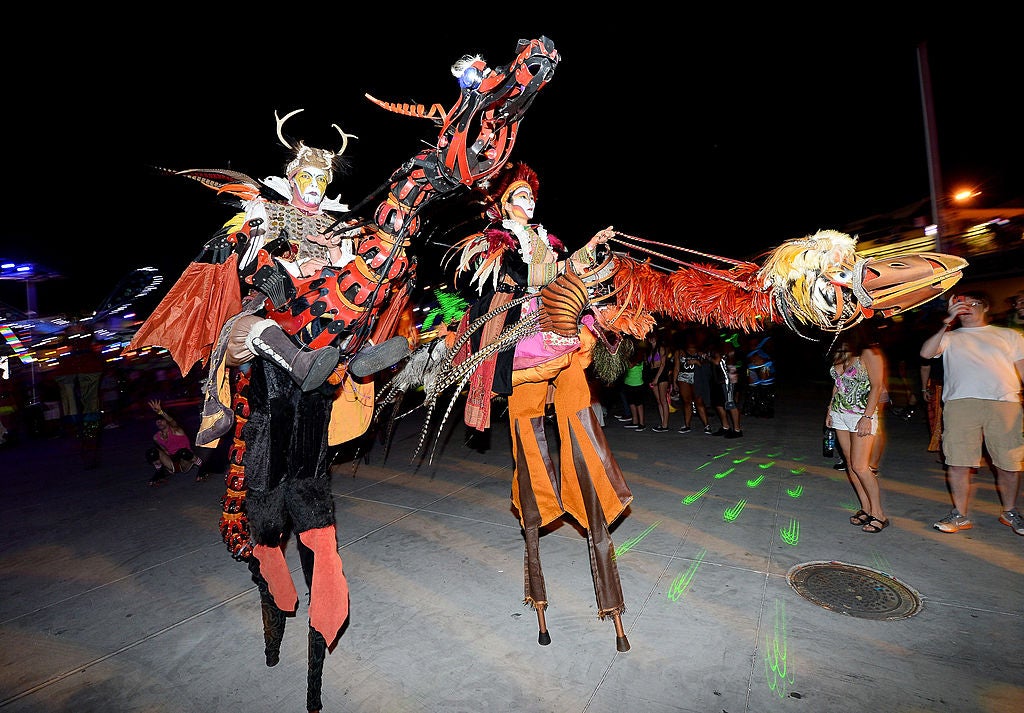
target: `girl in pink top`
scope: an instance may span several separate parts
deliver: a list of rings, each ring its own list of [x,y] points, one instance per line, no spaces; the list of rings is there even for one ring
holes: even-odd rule
[[[153,437],[156,447],[149,449],[146,454],[147,460],[154,468],[154,473],[149,482],[150,486],[160,484],[174,472],[187,472],[194,467],[199,469],[196,478],[197,482],[205,480],[207,476],[202,470],[202,459],[194,454],[189,437],[176,421],[163,410],[159,400],[150,400],[149,405],[157,415],[156,422],[157,431]]]

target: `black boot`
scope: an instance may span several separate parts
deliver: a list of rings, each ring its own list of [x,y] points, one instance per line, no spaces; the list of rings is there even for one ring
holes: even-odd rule
[[[378,345],[362,347],[349,362],[348,371],[359,379],[378,372],[390,367],[410,355],[410,351],[407,338],[400,336],[396,336]]]
[[[246,344],[251,351],[284,369],[300,387],[304,391],[310,391],[320,386],[331,374],[340,361],[340,352],[336,347],[330,346],[311,351],[298,347],[275,321],[267,319],[254,324],[246,340]]]
[[[326,656],[327,645],[324,637],[310,625],[309,629],[308,646],[307,703],[306,701],[307,710],[311,713],[319,713],[323,707],[321,697],[323,668]]]

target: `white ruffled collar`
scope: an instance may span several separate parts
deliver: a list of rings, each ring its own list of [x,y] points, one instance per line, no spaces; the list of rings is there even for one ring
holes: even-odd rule
[[[531,263],[533,252],[533,243],[530,229],[546,245],[549,251],[555,252],[548,238],[548,234],[545,228],[539,224],[528,227],[521,224],[513,220],[507,218],[502,221],[502,227],[512,233],[517,239],[519,243],[519,251],[523,259],[527,264]]]

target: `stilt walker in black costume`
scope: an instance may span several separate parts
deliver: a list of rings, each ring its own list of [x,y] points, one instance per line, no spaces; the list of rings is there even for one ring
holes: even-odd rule
[[[551,77],[560,58],[551,41],[544,37],[519,42],[512,62],[491,68],[478,56],[464,56],[450,68],[459,82],[460,98],[446,113],[371,100],[385,109],[434,120],[441,130],[436,144],[419,152],[391,175],[371,221],[325,214],[348,208],[323,198],[340,154],[286,141],[281,127],[296,111],[278,120],[278,137],[294,154],[284,176],[257,181],[231,170],[197,170],[178,172],[239,201],[242,211],[211,239],[135,336],[128,348],[166,346],[184,374],[198,361],[210,361],[198,445],[212,447],[234,427],[220,529],[233,557],[248,562],[261,596],[268,665],[278,661],[285,614],[296,611],[298,598],[282,550],[291,534],[313,554],[302,561],[310,597],[308,710],[319,711],[322,664],[348,616],[348,590],[339,555],[329,477],[328,448],[362,436],[373,414],[373,374],[409,356],[410,340],[396,333],[413,285],[415,258],[407,253],[420,229],[420,213],[429,203],[455,194],[498,171],[510,157],[522,116]],[[336,126],[343,139],[342,152],[349,137]]]
[[[328,443],[329,423],[340,379],[335,374],[342,352],[333,344],[309,347],[266,316],[267,301],[287,300],[289,277],[315,276],[325,267],[341,268],[353,260],[356,233],[330,230],[346,207],[325,195],[349,136],[342,132],[343,147],[338,153],[286,141],[281,127],[295,112],[278,120],[278,137],[293,153],[284,177],[270,177],[262,183],[280,193],[276,201],[264,196],[260,185],[240,174],[223,175],[212,171],[188,171],[185,175],[241,199],[242,211],[211,239],[136,336],[129,349],[148,344],[173,345],[183,373],[195,362],[194,350],[207,343],[210,369],[197,445],[212,447],[235,426],[221,528],[234,558],[246,561],[260,593],[267,665],[278,663],[286,619],[297,610],[298,596],[282,551],[293,534],[297,542],[309,597],[309,656],[307,710],[319,712],[322,670],[329,644],[335,641],[348,614],[348,589],[339,555],[329,474]],[[363,349],[363,360],[383,347],[396,362],[409,351],[407,341],[402,344]],[[348,362],[347,372],[357,373],[359,355]],[[201,298],[205,311],[192,307]]]

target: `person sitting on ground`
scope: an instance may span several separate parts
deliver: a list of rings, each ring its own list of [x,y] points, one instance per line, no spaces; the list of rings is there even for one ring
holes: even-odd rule
[[[157,416],[155,423],[157,430],[153,437],[155,445],[146,452],[146,460],[153,466],[154,472],[149,482],[150,486],[162,483],[173,473],[186,472],[197,467],[196,483],[205,480],[208,476],[202,468],[203,462],[193,451],[191,441],[182,427],[168,414],[162,408],[161,401],[153,399],[147,403]]]

